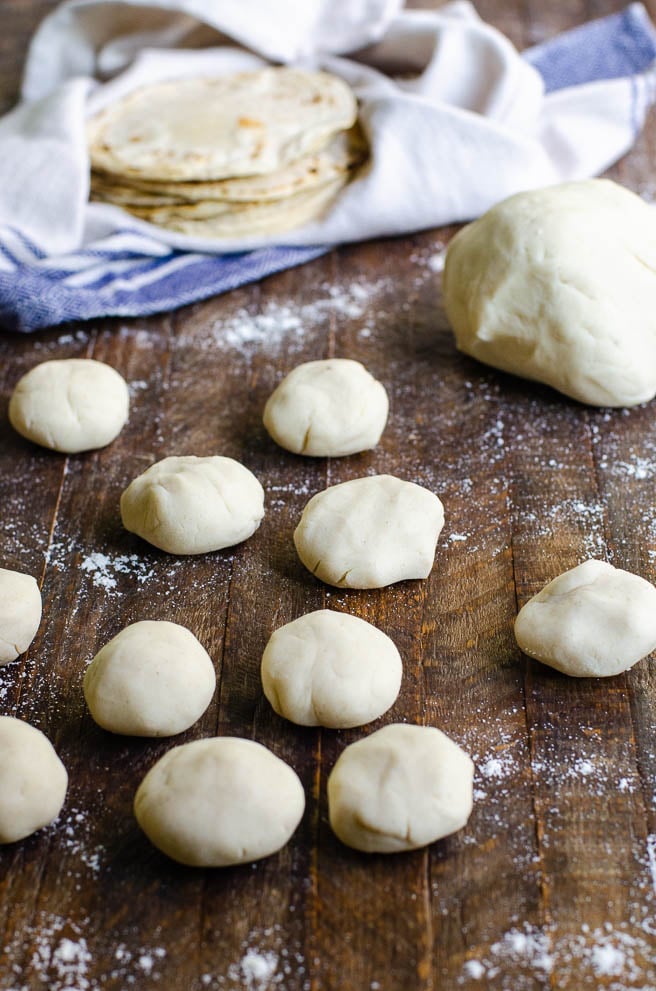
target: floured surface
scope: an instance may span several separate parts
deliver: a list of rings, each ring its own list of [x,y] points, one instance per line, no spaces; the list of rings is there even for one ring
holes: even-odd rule
[[[428,913],[432,920],[431,973],[454,988],[541,989],[557,978],[562,988],[644,988],[654,981],[649,953],[656,902],[656,749],[650,741],[654,694],[647,662],[610,684],[588,681],[575,685],[520,657],[511,635],[517,600],[526,601],[552,574],[594,555],[656,579],[656,523],[651,509],[656,447],[651,410],[590,411],[476,365],[455,353],[438,301],[443,233],[418,237],[409,253],[403,244],[363,247],[167,318],[43,335],[26,342],[3,341],[2,390],[37,356],[94,355],[119,367],[130,385],[134,414],[113,448],[94,457],[56,458],[6,434],[0,490],[6,509],[2,536],[5,561],[43,576],[46,623],[28,656],[0,672],[0,703],[52,733],[71,769],[72,792],[59,822],[29,843],[25,876],[16,875],[6,947],[16,988],[119,985],[251,989],[362,986],[389,990],[416,983]],[[145,847],[130,812],[134,788],[167,744],[113,739],[90,724],[80,693],[84,670],[97,648],[126,623],[148,617],[185,623],[204,641],[218,668],[221,695],[188,738],[215,733],[256,736],[296,768],[304,781],[309,811],[289,849],[255,866],[205,875],[203,936],[198,937],[199,881]],[[261,652],[274,627],[312,609],[325,607],[359,614],[395,638],[405,662],[401,696],[384,721],[417,719],[441,728],[472,755],[476,768],[473,814],[466,830],[420,854],[379,864],[344,851],[331,836],[325,818],[325,780],[338,755],[361,731],[302,730],[272,714],[258,684]],[[378,591],[351,592],[320,587],[296,560],[291,537],[307,499],[328,485],[380,471],[398,472],[441,494],[448,514],[431,579]],[[161,554],[124,533],[118,515],[118,496],[130,478],[175,449],[247,459],[265,485],[268,517],[248,544],[189,561]],[[261,426],[262,406],[281,373],[298,362],[334,355],[354,357],[389,384],[392,414],[379,449],[339,461],[307,462],[278,449]],[[409,948],[398,983],[389,977],[390,931]],[[333,936],[339,918],[352,950],[341,956]],[[30,886],[42,863],[46,869],[38,910]],[[123,913],[127,877],[140,911]]]

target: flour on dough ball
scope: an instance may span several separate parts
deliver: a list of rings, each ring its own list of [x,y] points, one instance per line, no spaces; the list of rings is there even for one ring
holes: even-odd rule
[[[628,669],[656,648],[656,588],[643,578],[599,560],[590,560],[556,577],[522,607],[516,619],[514,629],[518,645],[524,653],[566,674],[578,677],[604,677],[616,675]]]
[[[426,578],[432,569],[437,540],[444,522],[443,506],[438,497],[422,486],[388,475],[365,476],[333,486],[314,496],[307,504],[294,534],[294,542],[301,561],[319,579],[334,586],[350,588],[379,588],[402,580]]]
[[[399,692],[402,675],[402,661],[396,646],[386,634],[358,617],[329,610],[319,610],[300,617],[275,631],[268,642],[262,658],[261,673],[264,692],[275,711],[280,715],[300,725],[345,728],[359,726],[376,719],[394,704]]]
[[[473,763],[467,754],[450,738],[436,728],[404,724],[391,724],[352,744],[343,751],[329,776],[327,784],[330,825],[339,839],[347,845],[365,852],[390,853],[419,848],[457,831],[465,825],[471,812],[473,800]]]
[[[166,621],[140,621],[126,627],[97,653],[85,674],[83,686],[88,707],[95,722],[110,732],[126,735],[160,737],[181,733],[195,723],[208,707],[216,686],[216,677],[211,659],[196,637],[185,627]]]
[[[32,576],[11,570],[0,568],[0,666],[11,662],[27,650],[36,635],[42,615],[42,603],[40,591],[37,582]]]
[[[181,456],[166,458],[156,463],[131,482],[121,496],[120,509],[124,527],[167,553],[183,555],[206,553],[235,545],[250,537],[258,527],[264,514],[264,492],[257,478],[244,466],[231,458],[216,456],[204,457]]]
[[[11,843],[25,838],[57,818],[64,803],[68,782],[67,772],[49,740],[40,730],[21,720],[7,716],[0,716],[0,843]]]
[[[116,370],[108,365],[92,359],[65,359],[46,361],[34,367],[20,379],[10,399],[9,418],[12,425],[21,435],[38,444],[60,452],[76,453],[106,446],[117,437],[129,416],[129,394],[126,382]]]
[[[447,252],[443,280],[444,303],[459,349],[483,362],[524,377],[541,381],[584,403],[603,406],[631,406],[650,400],[656,392],[656,228],[652,207],[635,194],[608,180],[594,179],[520,193],[502,202],[464,229],[452,241]]]
[[[387,420],[388,400],[385,389],[360,362],[348,359],[329,359],[309,362],[299,365],[286,376],[267,401],[263,418],[264,424],[271,437],[282,447],[295,453],[312,456],[343,456],[371,449],[377,445]]]
[[[303,815],[305,798],[301,782],[292,768],[263,746],[249,739],[226,737],[215,737],[196,741],[173,748],[160,759],[144,778],[135,796],[134,811],[139,824],[154,845],[174,860],[190,866],[217,867],[241,864],[269,856],[287,843]]]

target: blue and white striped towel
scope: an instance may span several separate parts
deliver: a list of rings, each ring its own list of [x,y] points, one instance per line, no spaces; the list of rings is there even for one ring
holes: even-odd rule
[[[373,165],[365,181],[353,183],[333,217],[286,237],[283,246],[267,241],[243,251],[219,242],[195,242],[148,226],[111,207],[81,205],[85,215],[70,219],[70,231],[79,223],[81,233],[67,251],[54,251],[47,235],[0,197],[0,327],[25,332],[60,323],[109,316],[139,316],[167,310],[214,295],[318,257],[336,243],[430,227],[471,218],[515,189],[599,173],[631,146],[654,99],[653,63],[656,56],[656,35],[641,4],[562,35],[519,56],[499,34],[481,23],[467,4],[456,3],[450,13],[403,11],[392,20],[382,41],[370,49],[370,69],[341,58],[321,57],[321,64],[344,75],[357,90],[373,150]],[[440,34],[440,45],[415,82],[392,82],[376,68],[397,48],[409,57],[427,31]],[[0,148],[7,168],[18,124],[35,141],[33,103],[16,110],[4,145],[0,121]],[[483,44],[491,44],[505,62],[488,87],[485,105],[475,105],[477,72],[489,71],[490,59],[481,58]],[[460,92],[454,87],[453,69],[470,57]],[[409,150],[400,147],[398,127],[407,125],[414,139]],[[541,75],[547,95],[538,92],[525,72]],[[587,126],[585,143],[578,140],[582,122]],[[30,196],[29,173],[25,179],[25,195]],[[448,139],[436,145],[436,133]]]

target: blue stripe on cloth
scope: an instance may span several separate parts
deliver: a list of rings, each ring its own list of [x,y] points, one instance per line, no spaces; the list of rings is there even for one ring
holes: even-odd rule
[[[19,231],[5,228],[0,229],[0,326],[13,331],[28,332],[66,322],[110,316],[134,317],[154,314],[213,296],[314,259],[331,249],[324,246],[301,248],[280,247],[218,256],[171,251],[152,237],[121,229],[101,241],[69,256],[48,258]],[[644,71],[656,57],[656,35],[642,7],[634,4],[623,12],[590,23],[529,50],[523,54],[543,76],[547,92],[592,81],[630,76]]]
[[[583,25],[524,52],[524,56],[540,73],[544,79],[546,92],[595,81],[619,78],[644,72],[656,58],[656,33],[643,7],[637,4],[633,4],[621,12]]]
[[[219,256],[172,252],[158,259],[135,254],[133,266],[117,275],[107,271],[103,262],[93,261],[93,281],[83,286],[67,284],[72,270],[62,270],[54,257],[52,270],[42,266],[19,265],[12,271],[0,270],[0,325],[7,330],[28,332],[66,322],[86,320],[106,316],[144,316],[176,308],[258,280],[268,275],[297,266],[320,256],[331,249],[321,246],[305,248],[276,248]],[[181,259],[181,268],[172,265],[177,259]],[[77,269],[72,278],[77,277],[83,269]],[[151,277],[144,283],[146,269]]]

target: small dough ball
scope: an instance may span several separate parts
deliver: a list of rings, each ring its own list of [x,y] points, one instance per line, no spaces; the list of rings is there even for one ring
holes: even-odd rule
[[[509,372],[542,382],[584,403],[603,406],[632,406],[651,399],[656,394],[656,230],[652,207],[635,194],[609,180],[596,179],[562,184],[515,195],[492,208],[481,218],[463,229],[452,241],[447,252],[443,280],[444,302],[459,349],[479,360]]]
[[[379,717],[393,705],[399,693],[402,675],[402,661],[396,646],[386,634],[367,622],[354,616],[329,610],[319,610],[300,617],[275,631],[268,642],[262,658],[261,675],[265,695],[278,714],[300,725],[345,728],[363,725]]]
[[[0,843],[10,843],[23,839],[54,820],[59,814],[64,803],[68,781],[67,772],[49,740],[40,730],[21,720],[7,716],[0,716]]]
[[[516,619],[514,629],[517,644],[524,653],[566,674],[578,677],[606,677],[616,675],[628,669],[656,648],[656,588],[643,578],[599,560],[589,560],[555,578],[523,606]]]
[[[194,635],[185,627],[166,621],[140,621],[126,627],[97,653],[86,672],[83,685],[85,697],[93,719],[106,730],[123,735],[160,737],[181,733],[197,721],[209,705],[216,686],[216,677],[211,659]]]
[[[31,576],[23,573],[0,568],[0,666],[11,662],[28,649],[36,634],[41,620],[42,610],[41,594],[36,580]]]
[[[405,724],[391,724],[347,747],[336,762],[327,782],[329,816],[332,829],[344,844],[365,852],[391,853],[419,848],[459,830],[466,824],[472,809],[474,765],[468,755],[446,735],[435,728]]]
[[[235,545],[250,537],[258,527],[264,514],[264,491],[256,477],[244,466],[231,458],[216,456],[205,457],[184,456],[166,458],[156,463],[131,482],[121,496],[120,509],[125,528],[166,552],[181,555],[206,553]]]
[[[297,454],[316,456],[343,456],[367,450],[376,446],[386,424],[389,406],[386,390],[359,362],[348,359],[330,359],[308,362],[298,366],[285,377],[267,401],[264,411],[263,422],[270,436],[282,447]]]
[[[11,397],[9,407],[9,419],[16,431],[31,441],[59,452],[76,453],[106,446],[115,439],[128,419],[129,407],[129,394],[126,382],[116,370],[108,365],[92,359],[47,360],[33,368],[20,379]]]
[[[334,586],[350,588],[378,588],[406,579],[426,578],[432,569],[437,540],[444,522],[444,511],[440,499],[422,486],[388,475],[379,475],[360,478],[333,486],[315,495],[307,504],[294,534],[294,542],[301,561],[319,579]]]
[[[263,746],[249,739],[216,737],[196,741],[173,748],[160,759],[144,778],[135,796],[134,811],[139,824],[153,844],[172,859],[189,866],[216,867],[241,864],[265,857],[279,850],[290,839],[303,814],[306,798],[300,781],[293,769]]]

